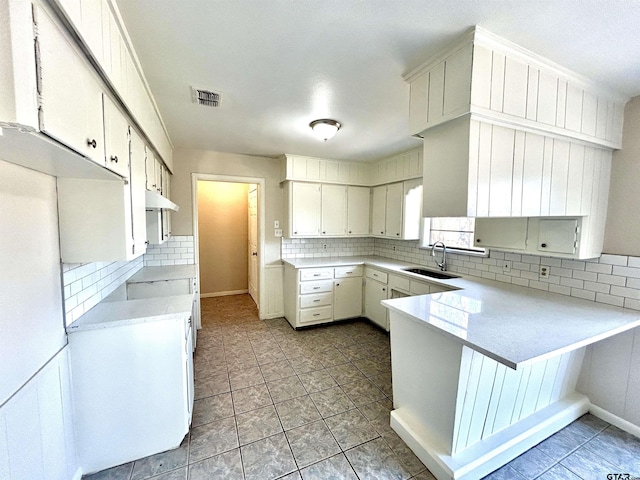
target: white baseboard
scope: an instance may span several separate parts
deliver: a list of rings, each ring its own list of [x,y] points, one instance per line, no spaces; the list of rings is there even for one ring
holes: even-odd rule
[[[226,296],[244,294],[248,293],[248,288],[243,290],[226,291],[222,292],[206,293],[202,293],[200,294],[200,298],[208,298],[213,297]]]
[[[640,427],[611,413],[596,405],[590,404],[589,408],[589,412],[595,416],[627,432],[635,436],[640,438]]]
[[[263,320],[278,318],[286,316],[285,315],[283,310],[282,312],[278,312],[266,314],[264,315],[260,315],[260,319]]]

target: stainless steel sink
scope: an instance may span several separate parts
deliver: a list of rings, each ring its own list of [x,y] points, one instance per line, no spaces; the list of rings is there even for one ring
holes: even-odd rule
[[[446,279],[459,278],[459,276],[437,271],[424,269],[420,268],[404,268],[403,270],[408,272],[413,273],[424,276],[439,279]]]

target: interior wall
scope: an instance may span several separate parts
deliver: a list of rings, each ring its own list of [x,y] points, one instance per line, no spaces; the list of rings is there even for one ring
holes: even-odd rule
[[[265,243],[262,257],[265,265],[280,264],[280,238],[275,236],[273,227],[275,219],[282,223],[284,218],[283,191],[280,185],[281,160],[276,158],[253,156],[211,151],[184,149],[175,149],[174,154],[175,171],[172,180],[172,200],[180,206],[180,210],[172,215],[172,230],[174,235],[193,235],[193,224],[192,185],[191,174],[196,173],[261,178],[265,178]]]
[[[246,291],[248,286],[248,184],[208,181],[198,181],[198,221],[200,280],[201,294],[205,295]]]
[[[640,210],[640,95],[627,102],[625,109],[622,149],[614,152],[612,162],[611,181],[609,201],[604,243],[604,253],[640,256],[640,224],[637,220],[637,214]]]

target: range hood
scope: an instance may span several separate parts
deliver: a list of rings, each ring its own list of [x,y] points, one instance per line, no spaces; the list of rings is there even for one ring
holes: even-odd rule
[[[145,206],[147,210],[158,210],[162,209],[175,211],[179,211],[179,206],[172,202],[168,199],[157,192],[146,190],[145,193]]]

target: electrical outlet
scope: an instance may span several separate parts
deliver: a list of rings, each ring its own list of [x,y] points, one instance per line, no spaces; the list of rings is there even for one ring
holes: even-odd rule
[[[282,237],[283,235],[283,230],[279,228],[276,228],[275,231],[275,237]]]
[[[279,220],[275,220],[274,223],[274,227],[275,229],[279,229],[280,228],[280,224]]]
[[[325,242],[322,246],[323,250],[326,250],[327,249],[327,245]]]
[[[508,260],[503,260],[502,263],[502,267],[503,273],[507,273],[511,272],[511,270],[512,262]]]
[[[539,277],[542,278],[548,278],[549,276],[549,267],[544,265],[540,265],[539,268]]]
[[[395,253],[396,250],[396,248],[395,244],[392,248],[392,249]]]

